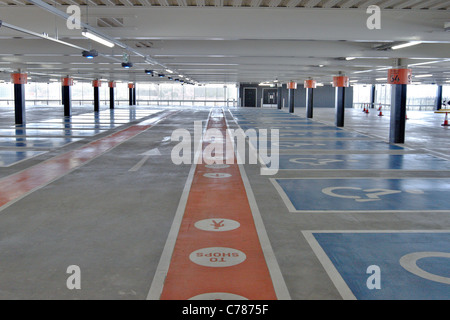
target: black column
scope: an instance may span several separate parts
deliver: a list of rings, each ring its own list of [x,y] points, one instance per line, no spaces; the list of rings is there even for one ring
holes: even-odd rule
[[[278,87],[277,94],[277,108],[281,110],[282,108],[282,87]]]
[[[344,127],[345,104],[345,94],[346,88],[344,87],[336,87],[335,90],[335,122],[337,127]]]
[[[294,113],[294,89],[289,89],[288,95],[289,107],[289,111],[290,113]]]
[[[72,106],[71,101],[71,86],[62,86],[62,97],[64,109],[64,116],[66,117],[70,117],[71,115],[71,110]]]
[[[132,106],[133,104],[133,88],[130,88],[129,86],[129,105]]]
[[[110,109],[114,109],[115,105],[114,88],[115,87],[111,87],[109,88],[110,100]]]
[[[442,109],[443,91],[443,87],[442,85],[438,85],[436,99],[436,110],[438,110]]]
[[[23,125],[26,123],[25,100],[25,89],[24,84],[14,84],[14,88],[15,110],[15,124],[18,125]]]
[[[99,112],[100,106],[99,92],[99,88],[100,87],[96,86],[94,88],[94,112]]]
[[[306,91],[306,112],[307,118],[313,118],[313,97],[314,89],[312,88],[307,88]]]
[[[375,108],[376,92],[376,86],[374,85],[372,85],[371,96],[371,108]]]
[[[137,105],[136,104],[136,89],[134,86],[133,91],[133,106]]]
[[[407,94],[407,84],[400,84],[398,85],[392,85],[391,98],[391,103],[390,126],[390,135],[389,139],[390,143],[404,143],[405,141],[406,112]]]

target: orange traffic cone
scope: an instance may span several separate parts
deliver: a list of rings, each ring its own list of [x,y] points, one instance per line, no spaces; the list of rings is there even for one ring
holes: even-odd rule
[[[379,115],[380,117],[383,116],[382,112],[381,108],[382,109],[381,105],[380,105],[378,117]]]
[[[441,125],[444,126],[449,126],[448,117],[448,113],[445,113],[445,119],[443,124]]]

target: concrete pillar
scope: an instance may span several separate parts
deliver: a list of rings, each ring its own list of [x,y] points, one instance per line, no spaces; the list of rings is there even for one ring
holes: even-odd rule
[[[388,72],[388,84],[392,84],[391,97],[390,133],[389,138],[390,143],[405,143],[406,112],[407,96],[407,85],[412,83],[412,70],[403,68],[401,69],[390,69]]]
[[[25,85],[27,82],[27,74],[18,72],[19,73],[12,73],[11,76],[12,82],[14,85],[15,112],[15,125],[25,125],[26,123],[25,97]]]
[[[281,110],[282,108],[282,86],[280,83],[277,89],[277,109]]]
[[[335,88],[335,123],[337,127],[344,127],[345,109],[345,100],[346,88],[349,87],[349,78],[346,76],[337,76],[333,78],[333,85]]]
[[[372,85],[371,92],[371,108],[375,108],[376,98],[376,86],[374,85]]]
[[[115,105],[115,91],[116,83],[114,81],[110,81],[108,84],[109,88],[110,105],[110,109],[114,109]]]
[[[73,85],[73,79],[68,77],[62,79],[62,100],[64,108],[64,115],[65,117],[69,117],[73,114],[71,112],[72,107],[71,92],[71,88]]]
[[[436,102],[436,110],[438,110],[442,109],[443,91],[443,87],[442,85],[438,85],[437,89]]]
[[[316,81],[311,79],[309,79],[304,82],[304,86],[306,90],[306,114],[307,118],[313,118],[313,105],[314,99],[313,100],[314,91],[315,87],[316,89]]]
[[[133,94],[134,85],[133,83],[129,83],[128,85],[129,91],[129,105],[131,106],[135,104],[133,104],[133,100],[134,92]]]
[[[101,86],[101,81],[99,80],[95,80],[93,81],[94,95],[94,112],[99,112],[100,106],[100,102],[99,89]]]
[[[290,113],[294,113],[294,98],[295,90],[297,87],[297,83],[295,82],[289,82],[287,83],[288,93],[288,99],[289,111]]]

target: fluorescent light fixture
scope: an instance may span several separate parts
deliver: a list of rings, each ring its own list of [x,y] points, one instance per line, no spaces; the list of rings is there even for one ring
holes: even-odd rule
[[[421,44],[423,42],[417,41],[412,41],[405,43],[393,46],[392,45],[392,50],[396,50],[417,45]]]
[[[346,57],[345,59],[348,61],[354,60],[357,58],[355,57]]]
[[[447,80],[446,83],[450,83],[450,80]]]
[[[83,36],[99,43],[106,46],[111,48],[115,46],[116,45],[112,42],[93,33],[86,29],[82,32],[82,34]]]
[[[172,70],[168,69],[166,69],[166,73],[167,72],[172,74],[174,72]]]
[[[415,78],[424,78],[431,77],[434,75],[430,74],[425,74],[423,75],[416,75]]]
[[[372,70],[366,70],[352,72],[355,74],[368,73],[373,71],[375,70],[370,69]]]
[[[387,81],[387,78],[377,78],[376,81]]]

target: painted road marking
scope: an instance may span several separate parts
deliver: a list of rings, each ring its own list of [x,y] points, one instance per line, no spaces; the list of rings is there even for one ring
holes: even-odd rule
[[[308,170],[312,169],[317,170],[412,170],[437,171],[450,170],[450,161],[430,155],[420,154],[402,154],[398,155],[388,154],[347,154],[343,155],[279,155],[279,162],[280,170]]]
[[[216,178],[220,179],[223,178],[227,178],[231,177],[231,174],[227,173],[207,173],[203,174],[204,177],[211,178]]]
[[[166,112],[152,119],[154,124],[143,125],[138,124],[119,131],[100,139],[94,141],[74,150],[55,157],[7,177],[0,179],[0,211],[32,192],[64,176],[114,148],[126,141],[147,130],[157,123],[173,114],[175,112]]]
[[[450,179],[441,179],[423,178],[419,179],[409,178],[384,179],[378,178],[351,178],[335,179],[317,178],[311,179],[307,178],[279,179],[270,178],[290,212],[341,212],[345,211],[366,212],[449,212],[448,201],[448,191],[450,187]]]
[[[158,148],[155,148],[141,154],[143,157],[139,162],[130,169],[129,170],[130,172],[134,172],[139,170],[148,160],[151,156],[160,156],[161,154]]]
[[[229,293],[256,300],[269,300],[285,298],[289,296],[276,290],[281,284],[274,286],[271,275],[277,274],[270,270],[266,261],[266,252],[269,246],[264,243],[264,250],[259,237],[263,224],[255,221],[245,185],[241,176],[241,168],[235,163],[226,168],[220,168],[221,173],[225,173],[230,176],[221,182],[204,176],[208,173],[215,173],[216,169],[193,163],[167,242],[148,295],[148,299],[183,300],[213,292]],[[239,222],[240,227],[226,232],[208,232],[192,227],[196,222],[218,217]],[[208,127],[214,127],[225,132],[227,127],[224,117],[209,118]],[[230,266],[218,268],[222,263],[230,263]],[[214,265],[205,266],[198,259]],[[217,226],[222,226],[221,221],[215,220]],[[197,158],[203,150],[199,149],[196,154]],[[272,267],[277,260],[269,262]],[[201,144],[203,149],[207,144]]]
[[[211,164],[209,165],[205,165],[206,168],[215,169],[221,169],[228,168],[231,166],[227,164]]]
[[[450,237],[450,230],[409,230],[405,231],[391,230],[374,231],[362,230],[342,230],[332,231],[306,231],[302,232],[341,295],[345,299],[378,300],[390,300],[394,299],[409,300],[450,300],[450,253],[449,249]],[[375,265],[379,267],[381,284],[380,289],[370,289],[367,285],[367,266]]]
[[[201,230],[208,231],[222,232],[236,229],[240,227],[240,223],[236,221],[230,219],[216,218],[209,218],[211,219],[206,219],[198,221],[195,223],[195,227]]]
[[[248,300],[247,298],[234,294],[219,292],[210,292],[212,293],[207,293],[198,295],[191,298],[188,300]]]
[[[329,140],[291,141],[287,141],[285,140],[280,142],[280,150],[350,150],[357,150],[359,151],[364,150],[368,151],[379,150],[403,150],[404,148],[396,145],[392,145],[382,141],[367,141],[345,140]],[[259,145],[259,149],[271,149],[271,141],[269,140],[266,145],[263,143]],[[256,141],[250,140],[252,144],[256,147]]]
[[[228,267],[237,265],[243,262],[247,259],[245,253],[239,250],[231,248],[217,247],[207,248],[199,249],[193,252],[189,255],[189,259],[193,262],[199,265],[209,267]]]

